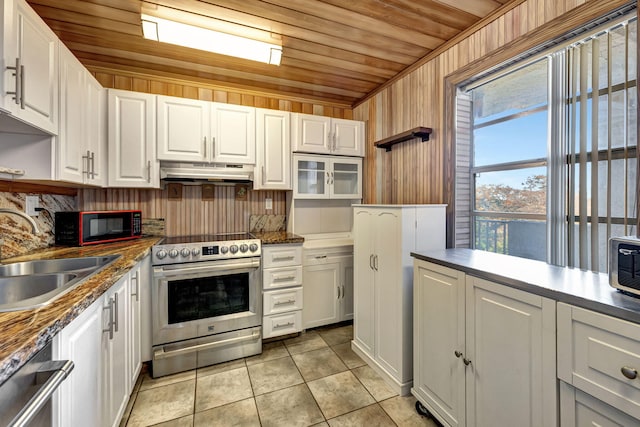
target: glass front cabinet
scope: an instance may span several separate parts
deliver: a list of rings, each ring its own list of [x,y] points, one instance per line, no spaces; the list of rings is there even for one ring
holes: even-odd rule
[[[323,199],[327,198],[338,199],[362,199],[362,158],[315,155],[308,155],[294,154],[294,198],[305,199]]]

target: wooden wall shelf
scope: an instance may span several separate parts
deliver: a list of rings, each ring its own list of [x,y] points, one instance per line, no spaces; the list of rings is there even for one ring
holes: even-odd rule
[[[387,151],[391,151],[393,145],[413,139],[417,138],[421,138],[423,142],[428,141],[431,133],[432,133],[432,128],[422,127],[417,127],[407,131],[384,139],[376,142],[374,145],[378,148],[383,148]]]

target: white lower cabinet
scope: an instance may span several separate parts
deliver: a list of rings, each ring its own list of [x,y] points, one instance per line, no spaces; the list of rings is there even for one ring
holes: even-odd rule
[[[313,304],[307,304],[303,311],[303,328],[306,329],[353,319],[353,251],[352,246],[342,247],[305,250],[303,260],[303,292],[305,301],[313,301]]]
[[[564,427],[598,426],[601,427],[621,427],[636,426],[640,424],[640,421],[578,389],[560,380],[560,425]]]
[[[414,271],[414,384],[411,392],[445,426],[557,426],[557,415],[555,301],[471,276],[458,271],[416,259]]]
[[[303,307],[302,276],[302,244],[295,244],[286,244],[266,245],[262,247],[263,271],[263,338],[270,338],[302,331],[302,311]]]

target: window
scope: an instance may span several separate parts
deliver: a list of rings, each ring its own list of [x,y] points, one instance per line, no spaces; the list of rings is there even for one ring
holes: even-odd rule
[[[637,139],[636,56],[637,23],[635,17],[627,17],[579,41],[510,67],[506,72],[488,76],[460,88],[456,104],[456,212],[468,210],[470,221],[467,226],[456,218],[456,246],[464,246],[599,271],[606,271],[607,240],[610,236],[633,234],[636,217],[636,143]]]

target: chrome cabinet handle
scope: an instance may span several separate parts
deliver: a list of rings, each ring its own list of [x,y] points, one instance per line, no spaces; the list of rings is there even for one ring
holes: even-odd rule
[[[95,179],[95,153],[93,152],[91,152],[91,158],[90,156],[91,164],[91,178],[94,179]]]
[[[339,286],[338,285],[337,290],[338,294],[337,299],[340,299],[341,297],[341,287]]]
[[[20,72],[21,68],[20,62],[20,58],[16,58],[16,66],[6,66],[6,70],[11,70],[15,71],[11,74],[15,77],[15,91],[7,91],[6,94],[9,95],[14,95],[12,98],[17,105],[20,105],[20,100],[21,76]]]
[[[463,359],[463,363],[467,366],[468,366],[472,363],[470,359],[464,358]]]
[[[131,294],[131,296],[135,296],[137,303],[139,300],[139,270],[137,270],[135,276],[131,278],[131,280],[136,282],[135,291],[135,292]]]
[[[334,182],[334,172],[331,172],[331,183],[333,186]]]
[[[265,166],[262,166],[262,184],[264,185],[266,182],[266,175]]]
[[[275,276],[274,274],[273,279],[275,281],[280,281],[293,280],[297,277],[295,275],[281,276]]]
[[[457,357],[455,358],[460,358],[462,355],[463,354],[459,351],[455,350],[454,353],[454,355]]]
[[[147,178],[147,182],[150,183],[151,181],[151,162],[152,161],[148,160],[147,169],[147,173],[148,177]]]
[[[288,300],[286,301],[278,301],[274,303],[274,306],[287,305],[295,303],[295,300]]]
[[[205,159],[206,161],[207,153],[207,146],[206,135],[204,138],[204,149],[203,156]]]
[[[289,322],[285,324],[278,324],[274,325],[273,329],[279,328],[293,326],[294,324],[293,322]]]
[[[327,255],[319,255],[315,256],[315,259],[326,259],[327,257]]]
[[[118,305],[118,295],[116,292],[114,295],[114,308],[115,306],[114,312],[115,310],[114,317],[114,328],[115,332],[118,332],[119,328],[119,323],[118,316],[119,310]]]
[[[90,179],[91,175],[90,166],[90,158],[91,160],[90,152],[88,149],[85,157],[85,155],[82,156],[83,162],[83,169],[82,174],[87,176],[87,179]],[[86,169],[85,171],[84,164],[84,159],[86,159]]]
[[[374,270],[372,269],[374,269],[373,264],[373,256],[375,255],[371,254],[370,255],[370,264],[369,262],[370,269]]]
[[[376,255],[374,255],[374,267],[375,271],[378,271],[378,256]]]
[[[325,172],[326,174],[326,179],[327,179],[326,183],[329,184],[330,182],[330,176],[329,172]]]
[[[212,157],[214,158],[216,157],[215,146],[215,137],[212,137]]]
[[[110,298],[107,306],[103,307],[103,311],[105,310],[109,310],[109,314],[108,329],[103,329],[102,332],[108,332],[109,334],[109,339],[112,340],[113,338],[114,333],[113,326],[114,325],[113,300],[114,299]]]
[[[19,73],[20,77],[19,79],[20,95],[20,108],[24,110],[25,108],[25,80],[24,69],[24,65],[20,65]]]
[[[333,147],[332,151],[336,151],[337,147],[337,132],[334,132],[333,135]]]
[[[638,374],[637,369],[625,366],[621,368],[621,373],[627,378],[632,380],[636,378]]]
[[[288,255],[286,256],[276,256],[272,257],[272,261],[279,261],[288,260],[292,260],[296,257],[293,255]]]

